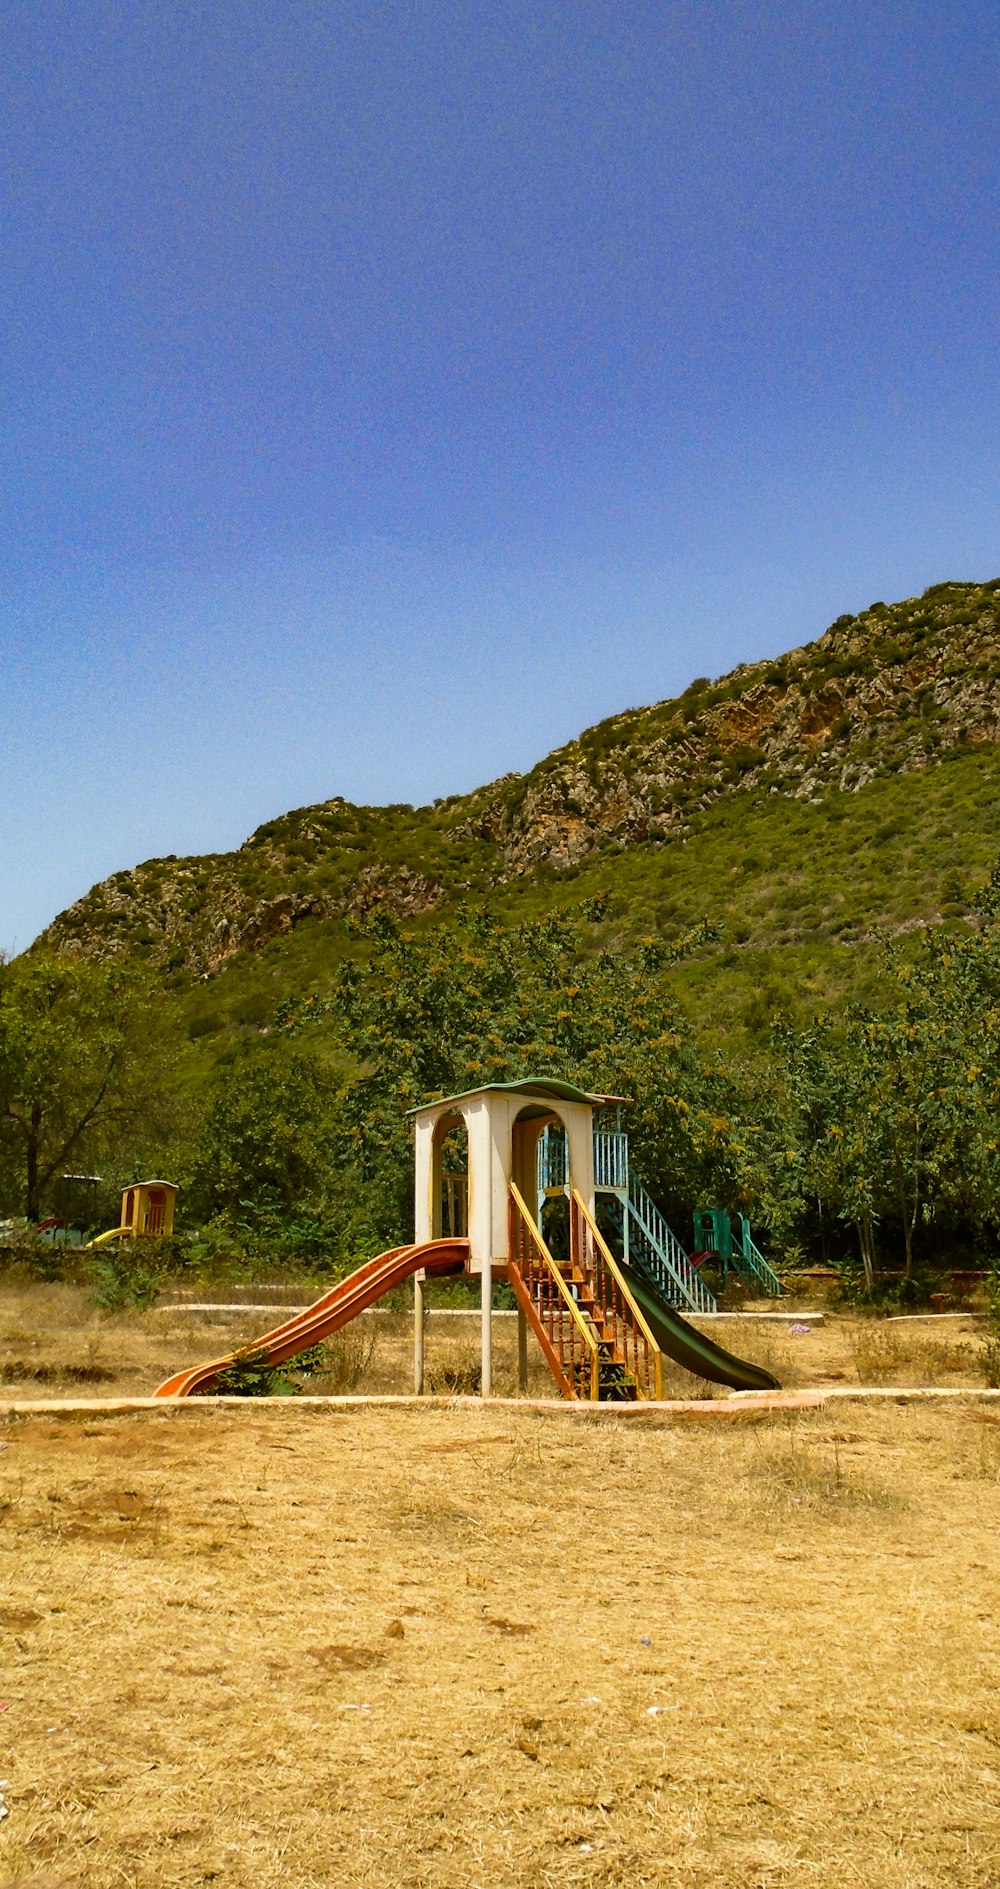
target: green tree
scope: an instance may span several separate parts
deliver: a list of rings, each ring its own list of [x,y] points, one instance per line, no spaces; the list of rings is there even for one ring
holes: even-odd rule
[[[342,1083],[337,1106],[337,1140],[341,1162],[353,1168],[375,1207],[380,1230],[395,1237],[412,1214],[410,1130],[404,1112],[431,1097],[531,1075],[568,1078],[596,1091],[634,1096],[637,1103],[629,1118],[643,1169],[662,1193],[693,1170],[696,1141],[707,1119],[700,1105],[699,1074],[687,1027],[669,989],[669,974],[681,951],[649,943],[635,952],[595,951],[586,920],[554,915],[511,927],[479,909],[456,924],[420,934],[407,933],[388,913],[376,913],[363,930],[370,954],[366,962],[343,964],[329,997],[288,1000],[278,1022],[292,1034],[323,1018],[331,1023],[355,1067]]]
[[[154,1105],[163,1046],[153,1041],[150,998],[128,969],[118,964],[101,965],[39,952],[0,965],[0,1176],[7,1201],[33,1220],[41,1216],[48,1187],[69,1161],[92,1160],[134,1131]]]
[[[255,1208],[291,1213],[316,1198],[331,1160],[331,1085],[318,1063],[299,1054],[278,1060],[270,1051],[242,1055],[224,1070],[213,1089],[196,1137],[188,1174],[193,1207],[207,1216],[244,1213]]]
[[[851,1006],[841,1026],[822,1021],[805,1032],[778,1031],[794,1119],[791,1131],[800,1153],[800,1191],[855,1228],[868,1285],[875,1279],[875,1227],[894,1228],[902,1247],[905,1277],[912,1276],[919,1231],[948,1215],[981,1224],[995,1218],[999,1199],[997,1109],[1000,1102],[1000,930],[994,909],[984,899],[980,929],[960,935],[943,929],[927,932],[905,948],[891,938],[881,940],[881,974],[887,1001],[878,1008]]]

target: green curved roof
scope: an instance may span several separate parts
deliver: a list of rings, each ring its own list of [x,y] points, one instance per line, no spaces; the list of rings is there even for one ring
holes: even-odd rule
[[[488,1083],[466,1091],[442,1097],[406,1110],[407,1115],[420,1113],[429,1108],[439,1108],[442,1104],[457,1102],[489,1092],[506,1092],[549,1100],[562,1100],[599,1107],[612,1103],[630,1102],[630,1097],[593,1093],[564,1080],[551,1078],[525,1078],[519,1081],[504,1083]]]

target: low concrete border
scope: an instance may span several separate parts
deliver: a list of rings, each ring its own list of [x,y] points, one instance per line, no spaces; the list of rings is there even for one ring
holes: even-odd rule
[[[309,1305],[282,1304],[181,1302],[162,1301],[149,1308],[152,1312],[210,1316],[267,1316],[271,1318],[280,1313],[290,1318],[311,1309]],[[703,1312],[676,1308],[687,1321],[695,1325],[726,1320],[765,1322],[785,1326],[807,1324],[814,1329],[825,1324],[825,1312],[729,1311]],[[474,1321],[477,1329],[482,1319],[479,1308],[428,1307],[425,1314],[426,1318],[436,1320],[446,1319]],[[376,1306],[367,1308],[358,1316],[397,1318],[411,1316],[410,1311],[392,1312]],[[513,1320],[518,1316],[515,1310],[497,1309],[492,1314],[493,1320]]]
[[[633,1420],[666,1415],[733,1418],[776,1411],[794,1411],[819,1407],[824,1400],[820,1392],[761,1392],[723,1398],[612,1403],[569,1402],[561,1399],[495,1398],[432,1396],[302,1396],[260,1399],[233,1396],[174,1398],[151,1397],[0,1401],[0,1418],[25,1416],[116,1415],[147,1412],[178,1416],[222,1409],[252,1413],[320,1409],[349,1413],[377,1409],[503,1411],[598,1419]]]
[[[633,1421],[665,1416],[718,1419],[816,1409],[833,1402],[994,1404],[1000,1401],[1000,1389],[965,1387],[840,1387],[781,1392],[735,1392],[717,1399],[684,1399],[627,1403],[568,1402],[557,1398],[545,1399],[391,1395],[321,1396],[257,1399],[232,1396],[179,1398],[133,1397],[78,1399],[0,1400],[0,1419],[33,1416],[109,1416],[145,1412],[180,1416],[221,1410],[252,1413],[304,1410],[342,1411],[346,1414],[378,1409],[506,1411],[598,1420]]]

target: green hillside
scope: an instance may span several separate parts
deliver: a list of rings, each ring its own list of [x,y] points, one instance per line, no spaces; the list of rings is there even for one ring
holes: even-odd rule
[[[863,1264],[870,1288],[878,1267],[934,1267],[994,1254],[1000,1225],[1000,1157],[994,1127],[1000,1096],[1000,880],[976,903],[1000,853],[1000,583],[937,585],[920,598],[842,618],[812,644],[651,707],[614,716],[520,775],[426,807],[358,808],[336,799],[268,821],[234,854],[153,860],[111,876],[53,923],[35,951],[5,970],[9,1094],[0,1134],[0,1204],[49,1198],[24,1165],[35,1098],[48,1114],[48,1174],[88,1159],[108,1185],[150,1164],[182,1179],[186,1222],[199,1251],[327,1265],[399,1241],[413,1221],[407,1108],[425,1095],[541,1069],[635,1098],[629,1121],[637,1165],[680,1228],[699,1198],[748,1208],[777,1251]],[[60,1139],[89,1057],[112,1100],[69,1141]],[[69,1037],[80,1029],[79,1081]]]
[[[918,598],[840,618],[824,635],[776,662],[747,665],[716,682],[697,681],[680,698],[611,717],[521,775],[427,807],[358,808],[340,800],[294,811],[264,825],[234,854],[152,860],[101,883],[50,927],[44,942],[91,957],[126,956],[147,967],[168,992],[190,1047],[192,1077],[242,1034],[266,1030],[282,995],[325,987],[337,962],[359,950],[355,921],[382,905],[419,930],[479,901],[514,919],[603,897],[609,916],[594,936],[602,943],[679,935],[705,915],[721,926],[720,939],[680,973],[698,1031],[733,1030],[752,1038],[773,1006],[835,998],[864,979],[869,932],[959,917],[998,849],[1000,776],[1000,579],[986,584],[941,584]]]

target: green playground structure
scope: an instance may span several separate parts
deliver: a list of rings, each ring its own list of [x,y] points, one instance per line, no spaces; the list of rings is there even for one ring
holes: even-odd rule
[[[753,1241],[747,1216],[718,1207],[701,1207],[694,1214],[694,1265],[709,1261],[720,1265],[723,1290],[732,1274],[750,1290],[767,1297],[779,1297],[782,1292],[781,1281]]]

